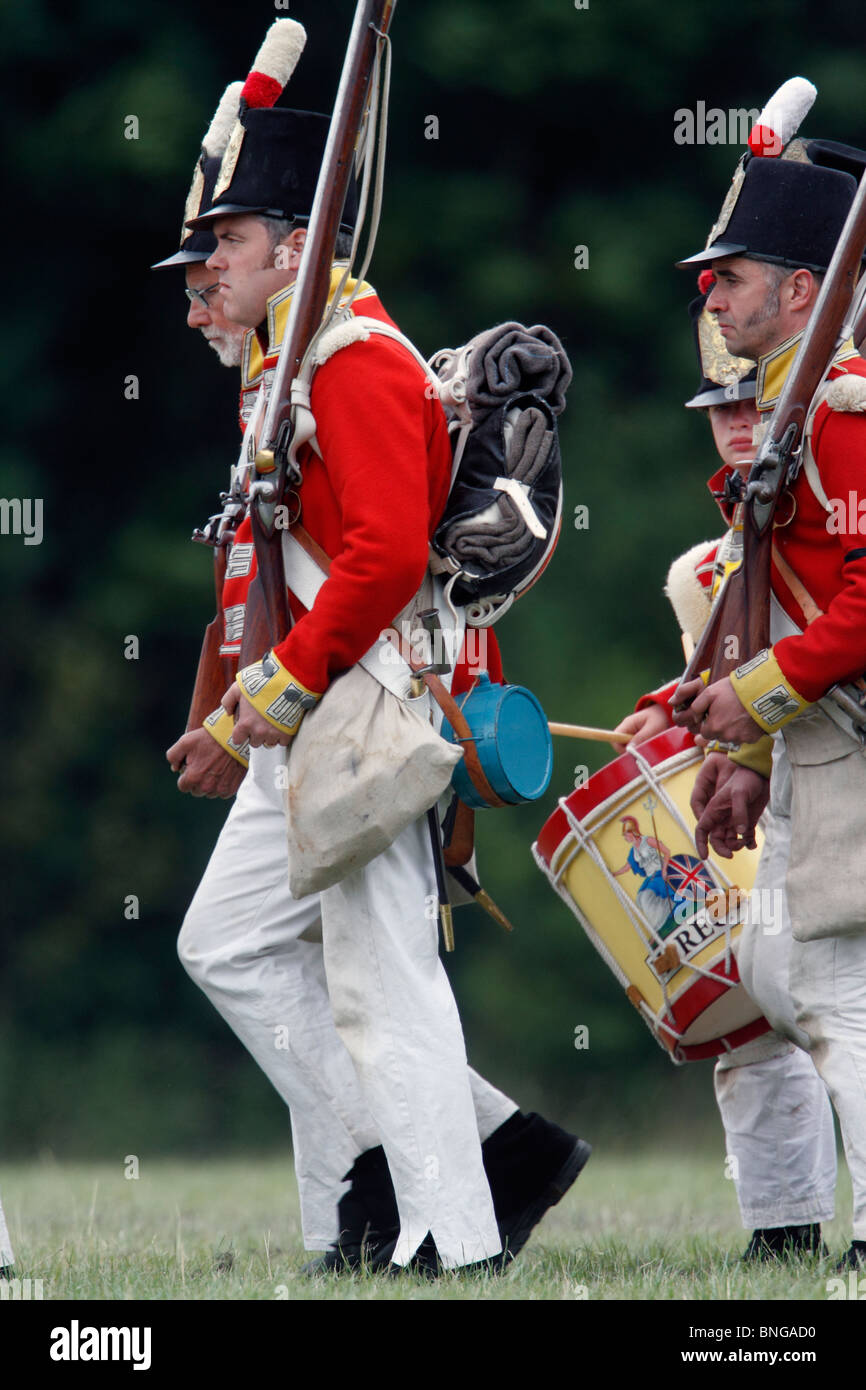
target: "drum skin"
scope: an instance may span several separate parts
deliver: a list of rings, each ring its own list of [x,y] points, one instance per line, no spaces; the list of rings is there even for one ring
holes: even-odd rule
[[[662,1046],[676,1062],[712,1057],[765,1033],[770,1027],[739,982],[735,954],[760,851],[739,850],[731,861],[710,855],[705,868],[696,855],[690,797],[704,755],[685,730],[670,728],[641,745],[636,754],[622,754],[562,800],[543,827],[533,848],[536,861],[577,917]]]

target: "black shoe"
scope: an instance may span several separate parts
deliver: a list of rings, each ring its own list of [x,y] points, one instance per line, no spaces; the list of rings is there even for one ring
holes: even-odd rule
[[[827,1249],[822,1241],[820,1223],[801,1225],[790,1225],[771,1228],[759,1228],[753,1231],[749,1244],[741,1259],[745,1263],[757,1263],[828,1254]]]
[[[589,1144],[534,1113],[517,1112],[482,1144],[482,1154],[494,1204],[494,1208],[503,1248],[504,1263],[509,1262],[525,1245],[532,1231],[551,1207],[558,1203],[574,1182],[586,1163],[592,1151]]]
[[[854,1240],[849,1248],[834,1267],[834,1273],[844,1273],[852,1270],[859,1271],[866,1271],[866,1241]]]
[[[437,1249],[432,1236],[429,1232],[409,1262],[404,1266],[391,1263],[389,1273],[396,1277],[408,1273],[425,1277],[432,1280],[444,1274],[478,1276],[497,1275],[503,1272],[512,1257],[504,1250],[498,1254],[487,1259],[445,1269],[440,1262]]]
[[[303,1266],[302,1273],[311,1274],[365,1270],[374,1272],[388,1267],[399,1236],[400,1223],[392,1182],[383,1147],[379,1146],[362,1153],[345,1177],[352,1184],[338,1204],[338,1213],[340,1234],[336,1242],[321,1257]]]
[[[481,1145],[482,1158],[491,1192],[503,1253],[479,1264],[478,1269],[502,1269],[524,1246],[532,1231],[550,1207],[557,1203],[576,1179],[591,1154],[591,1145],[533,1113],[516,1112]],[[400,1223],[392,1181],[382,1146],[363,1152],[345,1178],[352,1184],[338,1205],[340,1235],[336,1243],[318,1259],[303,1267],[303,1273],[314,1274],[363,1269],[380,1270],[388,1266],[399,1236]],[[434,1242],[429,1234],[407,1267],[435,1278],[440,1268]]]

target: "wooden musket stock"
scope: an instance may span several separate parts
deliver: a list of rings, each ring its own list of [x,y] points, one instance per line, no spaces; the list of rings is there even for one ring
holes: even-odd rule
[[[186,728],[188,732],[201,727],[204,719],[218,707],[224,694],[234,679],[232,661],[228,658],[220,656],[219,649],[223,640],[224,621],[222,603],[222,593],[227,561],[226,547],[220,546],[214,550],[214,576],[217,610],[214,618],[205,630]]]

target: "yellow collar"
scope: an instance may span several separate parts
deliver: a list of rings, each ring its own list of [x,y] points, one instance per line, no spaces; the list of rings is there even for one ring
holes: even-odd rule
[[[803,335],[802,331],[770,352],[757,360],[756,405],[760,413],[773,409],[779,398],[795,357]],[[832,365],[836,366],[858,355],[852,338],[843,343],[834,357]]]
[[[267,353],[263,353],[256,330],[248,330],[243,343],[241,367],[243,390],[257,385],[262,372],[265,358],[276,355],[282,345],[296,282],[292,283],[268,298],[266,309],[266,319],[268,339]],[[332,267],[327,302],[329,306],[346,270],[346,261],[338,261]],[[358,282],[350,276],[346,281],[340,301],[341,306],[351,296]],[[365,280],[360,285],[355,296],[356,300],[375,296],[376,292]]]

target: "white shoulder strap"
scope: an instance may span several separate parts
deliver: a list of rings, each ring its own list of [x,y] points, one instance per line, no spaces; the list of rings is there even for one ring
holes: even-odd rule
[[[371,332],[387,337],[402,344],[420,365],[438,396],[440,392],[440,381],[434,370],[411,341],[395,327],[373,317],[351,314],[341,317],[318,338],[314,338],[291,388],[293,436],[290,458],[295,463],[298,451],[307,442],[321,458],[321,451],[317,441],[315,420],[311,406],[311,386],[315,371],[338,351],[357,342],[368,340]],[[461,454],[463,442],[462,438],[459,442]]]
[[[411,341],[395,327],[381,320],[370,317],[355,315],[356,321],[362,324],[368,333],[372,332],[389,338],[402,344],[412,355],[424,371],[432,385],[436,387],[437,396],[439,392],[439,378],[424,357]]]
[[[822,484],[811,446],[811,440],[815,416],[821,405],[826,401],[827,395],[833,383],[826,380],[819,389],[812,401],[804,429],[802,446],[803,464],[803,471],[817,501],[829,513],[833,510]]]

